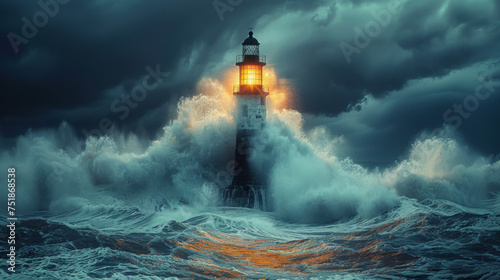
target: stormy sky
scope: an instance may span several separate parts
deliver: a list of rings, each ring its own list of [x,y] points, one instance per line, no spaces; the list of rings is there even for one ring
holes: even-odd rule
[[[493,0],[408,0],[388,1],[336,0],[320,1],[279,0],[274,1],[226,0],[146,1],[68,0],[15,1],[1,0],[0,5],[1,34],[0,47],[0,75],[2,99],[0,103],[0,135],[5,145],[29,129],[55,128],[66,120],[83,139],[85,132],[99,128],[103,119],[111,120],[119,131],[130,132],[152,139],[176,113],[176,105],[180,97],[194,95],[197,81],[204,76],[218,77],[227,69],[234,66],[234,59],[241,51],[241,42],[247,37],[248,27],[252,27],[270,66],[274,67],[279,77],[287,80],[294,86],[295,108],[304,114],[306,128],[324,126],[332,136],[343,136],[346,144],[344,153],[359,161],[393,161],[407,151],[412,141],[423,131],[431,132],[447,124],[455,131],[458,138],[476,152],[497,158],[500,151],[500,2]],[[123,97],[133,92],[136,86],[145,83],[150,88],[134,108]],[[146,75],[154,76],[144,82]]]

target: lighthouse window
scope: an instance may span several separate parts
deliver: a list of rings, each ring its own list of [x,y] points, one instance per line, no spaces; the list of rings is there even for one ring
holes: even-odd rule
[[[240,77],[241,85],[261,85],[262,83],[262,70],[261,66],[257,65],[242,65],[241,68],[240,73]]]
[[[243,105],[242,109],[242,113],[243,117],[248,117],[248,105]]]

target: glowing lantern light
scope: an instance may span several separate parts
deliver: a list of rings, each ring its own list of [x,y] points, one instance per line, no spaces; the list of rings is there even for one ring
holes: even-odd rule
[[[238,65],[240,69],[239,87],[235,88],[234,95],[240,95],[257,94],[264,97],[269,94],[263,90],[262,83],[262,69],[266,64],[266,60],[265,56],[259,54],[259,47],[260,43],[253,37],[253,32],[249,32],[249,36],[242,44],[243,48],[242,55],[238,56],[236,65]]]

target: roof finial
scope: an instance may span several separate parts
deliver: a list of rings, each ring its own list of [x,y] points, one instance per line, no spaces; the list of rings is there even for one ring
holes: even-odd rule
[[[249,35],[251,38],[253,35],[253,30],[252,32],[253,28],[247,28],[250,30]]]

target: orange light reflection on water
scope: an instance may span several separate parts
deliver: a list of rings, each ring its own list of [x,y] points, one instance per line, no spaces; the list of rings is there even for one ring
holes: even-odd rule
[[[181,247],[196,254],[200,260],[199,254],[205,255],[207,259],[231,263],[243,267],[253,267],[263,269],[267,271],[281,271],[293,273],[307,273],[317,271],[358,271],[362,272],[376,267],[385,266],[391,267],[411,263],[416,259],[398,250],[387,251],[381,248],[382,239],[376,238],[377,234],[393,229],[407,220],[401,219],[372,229],[368,231],[354,233],[346,236],[338,236],[338,243],[334,240],[330,241],[310,239],[293,241],[281,243],[276,241],[266,240],[245,239],[231,234],[212,234],[204,232],[197,232],[200,238],[192,239],[180,244]]]
[[[376,268],[391,269],[406,265],[414,265],[418,258],[405,253],[397,246],[392,249],[395,244],[391,244],[391,231],[403,228],[417,235],[425,229],[425,216],[417,218],[398,219],[364,231],[355,232],[348,235],[337,233],[321,239],[305,239],[281,242],[275,240],[257,239],[250,239],[231,234],[199,232],[194,233],[194,238],[179,240],[170,239],[166,241],[151,243],[145,246],[135,242],[121,239],[114,240],[114,247],[119,250],[133,253],[139,256],[155,256],[153,257],[127,258],[131,264],[138,265],[153,270],[164,266],[161,256],[168,250],[173,250],[171,257],[178,260],[172,267],[190,277],[206,276],[226,279],[243,278],[256,275],[263,276],[286,273],[297,274],[321,273],[331,271],[364,273]],[[112,241],[108,237],[100,236],[105,240]],[[163,251],[161,255],[157,250]]]

